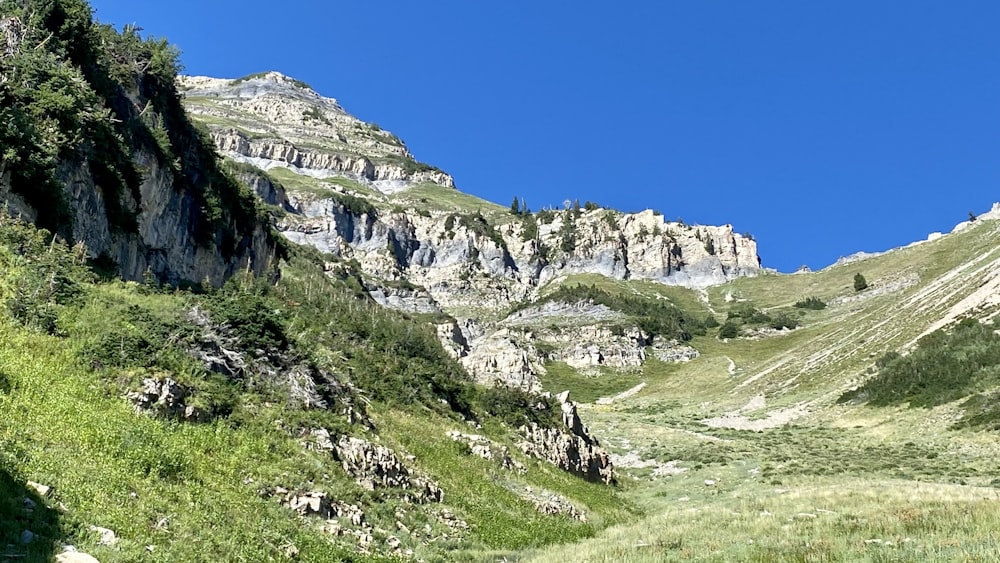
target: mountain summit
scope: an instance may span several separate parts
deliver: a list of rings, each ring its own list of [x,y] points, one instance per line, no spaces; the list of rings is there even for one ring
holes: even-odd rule
[[[340,176],[363,182],[383,193],[392,193],[414,183],[430,182],[449,187],[455,187],[451,176],[429,165],[417,162],[399,138],[375,124],[363,122],[347,113],[334,99],[322,97],[304,83],[276,72],[265,72],[233,80],[198,77],[180,77],[179,83],[188,111],[211,127],[213,139],[222,153],[238,161],[251,163],[265,170],[280,167],[317,178]]]

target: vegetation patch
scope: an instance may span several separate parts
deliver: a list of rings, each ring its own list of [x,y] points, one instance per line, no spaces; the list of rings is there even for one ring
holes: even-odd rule
[[[603,305],[633,317],[640,328],[652,337],[659,336],[687,341],[695,335],[705,335],[704,321],[688,314],[666,301],[608,292],[594,285],[580,285],[561,285],[556,290],[545,295],[537,301],[519,305],[514,311],[553,302],[577,303],[586,302]]]
[[[1000,338],[995,331],[999,328],[995,323],[985,324],[967,317],[949,330],[941,329],[920,339],[916,348],[906,357],[892,351],[877,360],[878,373],[858,389],[843,395],[841,401],[865,400],[873,406],[886,406],[906,403],[913,407],[934,407],[973,395],[963,405],[969,417],[960,424],[974,426],[995,425],[999,414],[989,401],[993,390],[1000,385]]]

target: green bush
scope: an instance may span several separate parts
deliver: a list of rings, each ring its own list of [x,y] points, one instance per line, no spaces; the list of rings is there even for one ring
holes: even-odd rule
[[[868,284],[864,276],[860,273],[856,273],[854,277],[853,284],[854,289],[859,292],[864,290],[868,288]]]
[[[223,323],[231,328],[240,339],[244,346],[250,349],[273,350],[286,350],[289,344],[285,326],[276,309],[277,304],[260,294],[229,290],[213,294],[208,303],[213,319]]]
[[[772,317],[769,326],[774,329],[778,330],[787,329],[793,329],[799,326],[799,322],[788,314],[783,312],[780,312]]]
[[[731,320],[735,319],[747,324],[755,324],[762,325],[772,323],[772,318],[765,313],[754,307],[752,303],[746,302],[738,304],[727,313],[727,320]]]
[[[827,308],[827,303],[816,297],[810,297],[799,301],[794,304],[795,308],[800,308],[814,310],[821,310]]]
[[[913,352],[906,356],[892,352],[878,359],[875,364],[879,367],[878,374],[857,390],[843,395],[841,401],[866,398],[870,404],[878,406],[907,403],[915,407],[933,407],[968,396],[976,390],[1000,384],[1000,337],[994,331],[999,327],[983,324],[973,319],[964,319],[949,331],[939,330],[922,338]]]
[[[82,246],[72,250],[55,235],[26,223],[0,215],[0,271],[4,271],[8,293],[4,295],[7,312],[22,325],[49,333],[57,333],[57,320],[60,310],[76,301],[83,292],[81,282],[89,280],[93,276],[86,270]]]
[[[487,413],[499,419],[511,427],[516,428],[534,423],[547,428],[557,427],[562,424],[561,410],[558,404],[552,399],[528,393],[520,389],[499,385],[480,391],[477,396],[477,402],[482,412]]]
[[[739,336],[739,326],[735,323],[730,320],[726,320],[721,326],[719,332],[719,339],[728,339],[735,338]]]

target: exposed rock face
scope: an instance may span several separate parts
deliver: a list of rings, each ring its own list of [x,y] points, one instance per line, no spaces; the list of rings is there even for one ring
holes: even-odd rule
[[[358,506],[338,501],[329,497],[326,493],[317,491],[290,491],[281,487],[277,487],[272,494],[280,503],[303,516],[316,516],[328,519],[338,518],[356,527],[362,527],[365,523],[365,516],[363,510]]]
[[[248,269],[257,275],[263,275],[273,267],[275,249],[264,224],[258,224],[252,233],[239,235],[233,255],[228,256],[215,244],[205,245],[196,240],[194,227],[199,205],[191,190],[176,190],[174,174],[150,154],[139,152],[134,156],[140,167],[147,171],[140,189],[141,202],[136,202],[129,193],[122,196],[124,208],[138,211],[138,233],[126,233],[113,229],[107,216],[103,195],[86,166],[64,166],[60,175],[67,187],[70,206],[74,211],[73,228],[74,239],[85,243],[91,256],[106,254],[115,260],[123,278],[140,281],[148,270],[164,281],[174,283],[184,280],[199,282],[207,279],[214,285],[220,285],[235,273]]]
[[[568,391],[557,395],[562,409],[562,417],[565,428],[543,428],[534,423],[521,427],[520,431],[527,439],[519,445],[522,451],[526,454],[548,462],[564,470],[590,481],[608,484],[615,482],[613,467],[610,457],[600,446],[597,440],[591,436],[579,417],[575,403],[568,400]]]
[[[386,284],[367,283],[365,287],[372,299],[384,307],[409,313],[426,314],[442,312],[440,308],[429,293],[425,289],[418,287],[396,287]]]
[[[391,449],[373,444],[363,439],[346,436],[341,436],[334,447],[334,454],[341,462],[345,472],[354,477],[359,484],[369,490],[380,488],[404,489],[413,492],[409,499],[415,502],[442,502],[444,492],[434,483],[427,479],[413,475]]]
[[[526,473],[527,471],[523,464],[511,458],[509,451],[505,446],[499,445],[482,435],[469,434],[465,434],[456,430],[448,432],[448,436],[454,441],[464,443],[468,445],[472,454],[487,460],[496,460],[504,470],[515,470],[519,473]]]
[[[388,193],[416,183],[429,182],[454,188],[452,176],[434,168],[416,163],[404,144],[396,136],[374,124],[365,123],[347,113],[334,99],[322,97],[305,84],[275,72],[269,72],[234,80],[199,77],[180,77],[179,84],[186,97],[186,105],[193,114],[211,117],[212,137],[220,152],[237,160],[252,163],[264,169],[282,167],[317,177],[340,175],[359,180]]]
[[[667,362],[685,362],[699,357],[700,353],[694,348],[688,345],[682,344],[676,340],[667,340],[657,337],[652,341],[652,352],[659,360]]]
[[[513,492],[522,498],[532,503],[537,511],[543,514],[552,515],[564,515],[580,521],[586,522],[587,518],[585,513],[577,508],[564,497],[546,490],[535,490],[530,487],[512,488]]]
[[[463,366],[482,384],[490,385],[497,382],[510,387],[520,388],[534,393],[541,390],[537,375],[544,373],[543,359],[531,344],[530,334],[505,329],[501,329],[471,342],[469,354],[459,359]]]
[[[343,176],[362,181],[367,180],[374,186],[389,193],[404,185],[428,182],[454,188],[454,180],[444,172],[430,170],[408,171],[406,166],[395,162],[379,162],[360,155],[329,153],[298,147],[290,142],[278,139],[254,139],[235,128],[213,132],[212,137],[220,152],[241,161],[268,168],[280,167],[320,177]],[[408,153],[404,153],[407,158],[412,158]]]
[[[576,222],[576,250],[544,258],[542,248],[559,248],[563,235],[555,226],[559,221],[540,226],[537,244],[525,244],[520,237],[519,225],[512,224],[498,230],[504,245],[454,222],[454,214],[421,214],[404,212],[355,215],[338,201],[305,194],[292,194],[289,205],[297,212],[279,224],[279,229],[288,239],[349,259],[357,259],[366,273],[385,279],[404,279],[427,288],[434,300],[445,309],[462,307],[505,308],[529,295],[538,286],[566,274],[596,273],[619,279],[648,279],[670,284],[698,287],[721,283],[741,275],[753,275],[761,271],[754,241],[734,233],[731,227],[689,227],[666,223],[650,212],[631,215],[602,210],[583,212]],[[714,241],[711,255],[698,237]],[[647,222],[658,235],[642,234]],[[616,216],[613,228],[606,220]]]
[[[544,341],[558,345],[558,350],[549,356],[552,360],[565,362],[572,367],[580,369],[594,368],[603,366],[621,369],[632,369],[639,368],[645,360],[644,347],[651,343],[649,336],[637,327],[633,327],[619,331],[611,327],[598,325],[591,325],[565,330],[561,329],[545,331],[540,337]]]
[[[176,189],[173,173],[149,153],[139,150],[134,155],[135,161],[146,173],[140,188],[140,199],[138,203],[129,192],[122,195],[122,208],[136,212],[138,230],[133,233],[113,228],[106,211],[104,194],[95,183],[88,166],[65,163],[60,167],[58,176],[66,187],[66,197],[73,212],[72,233],[76,240],[85,244],[91,258],[104,254],[114,260],[123,278],[140,281],[148,271],[164,282],[177,283],[181,281],[200,282],[207,280],[214,285],[220,285],[236,272],[249,270],[257,275],[264,275],[274,267],[275,247],[265,224],[258,224],[250,233],[237,234],[232,254],[224,252],[217,243],[205,244],[197,240],[194,228],[199,211],[195,195],[189,190]],[[9,214],[34,222],[38,212],[10,190],[10,173],[0,176],[0,204],[6,205]]]
[[[188,396],[188,390],[169,378],[162,379],[144,378],[141,389],[127,394],[126,398],[132,402],[138,413],[151,413],[168,418],[177,418],[194,422],[209,420],[210,414],[197,407],[185,404],[185,400]]]

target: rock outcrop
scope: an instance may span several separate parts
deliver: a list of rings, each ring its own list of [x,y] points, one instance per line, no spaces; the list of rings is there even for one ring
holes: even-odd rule
[[[221,374],[250,388],[263,385],[276,386],[287,389],[291,399],[304,407],[330,410],[343,414],[349,423],[360,422],[367,425],[364,414],[355,409],[350,390],[333,374],[318,368],[311,362],[276,349],[262,350],[248,350],[246,346],[230,327],[213,321],[205,310],[195,306],[186,313],[187,320],[199,328],[201,333],[189,343],[187,353],[202,364],[205,370]]]
[[[202,422],[210,419],[210,414],[195,406],[184,403],[189,395],[189,390],[169,378],[143,378],[142,386],[139,390],[127,393],[126,397],[139,413],[148,413],[167,418],[174,418],[194,422]]]
[[[333,453],[341,462],[345,472],[354,477],[357,483],[368,490],[380,488],[400,489],[408,492],[405,498],[417,503],[430,502],[441,502],[444,494],[438,485],[426,478],[414,475],[402,462],[391,449],[355,437],[341,436],[334,446]]]
[[[334,99],[322,97],[305,84],[276,72],[267,72],[233,80],[204,77],[180,77],[179,86],[185,92],[187,109],[198,116],[209,117],[213,140],[221,153],[234,159],[251,163],[263,169],[282,167],[315,177],[346,176],[388,193],[419,183],[428,182],[454,188],[454,181],[447,173],[416,161],[399,138],[375,124],[365,123],[347,113]]]
[[[586,513],[574,506],[569,500],[562,496],[547,490],[535,490],[530,487],[512,488],[513,492],[522,498],[532,503],[537,511],[543,514],[552,515],[563,515],[583,522],[587,521]]]
[[[448,432],[448,436],[453,440],[467,445],[471,454],[487,460],[496,460],[503,469],[514,471],[522,474],[528,472],[525,466],[511,457],[508,448],[501,444],[497,444],[485,436],[473,434],[465,434],[455,430]]]
[[[498,383],[532,392],[540,392],[541,388],[537,376],[544,373],[543,359],[531,342],[531,334],[502,328],[470,342],[468,354],[460,358],[460,362],[481,384],[488,385]]]
[[[521,427],[520,431],[527,439],[520,444],[522,452],[548,462],[562,469],[589,481],[609,484],[615,481],[613,467],[609,454],[600,447],[597,440],[591,436],[579,417],[575,403],[568,400],[568,391],[555,396],[561,405],[563,427],[546,428],[534,423]]]

